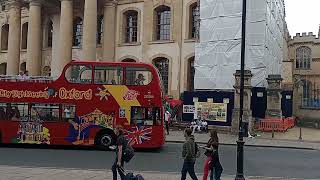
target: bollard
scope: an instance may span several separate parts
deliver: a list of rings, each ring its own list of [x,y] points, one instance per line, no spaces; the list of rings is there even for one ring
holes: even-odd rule
[[[272,138],[274,138],[274,125],[272,125]]]
[[[299,140],[302,140],[302,128],[300,126],[299,136]]]

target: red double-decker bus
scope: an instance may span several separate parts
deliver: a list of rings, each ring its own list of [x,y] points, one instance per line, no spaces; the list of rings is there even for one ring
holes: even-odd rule
[[[0,79],[0,139],[2,143],[54,144],[55,145],[92,145],[101,146],[107,148],[115,142],[115,135],[113,130],[115,126],[122,125],[125,130],[125,134],[134,148],[157,148],[163,145],[165,141],[165,135],[163,125],[163,97],[161,89],[161,83],[158,72],[154,66],[143,63],[118,63],[73,61],[68,64],[64,68],[62,74],[57,80],[41,77],[34,77],[2,76]]]

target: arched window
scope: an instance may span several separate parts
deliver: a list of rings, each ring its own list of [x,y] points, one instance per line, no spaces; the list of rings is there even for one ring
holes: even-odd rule
[[[7,63],[1,63],[0,66],[0,75],[6,75]]]
[[[47,29],[47,47],[52,47],[53,33],[53,23],[51,20],[48,22]]]
[[[136,62],[136,60],[129,58],[125,58],[127,59],[122,60],[122,62]]]
[[[188,76],[188,89],[189,91],[193,91],[194,89],[194,77],[195,73],[194,62],[194,56],[190,58],[189,57],[188,64],[188,73],[187,78]]]
[[[27,44],[28,30],[28,22],[27,22],[23,24],[22,27],[22,34],[21,45],[21,49],[27,49]]]
[[[170,7],[166,6],[160,6],[155,9],[155,26],[156,24],[155,31],[156,34],[155,39],[158,40],[170,40],[170,32],[171,14]]]
[[[156,67],[158,70],[161,76],[162,81],[162,85],[164,89],[164,91],[167,95],[168,94],[168,90],[169,74],[169,60],[165,58],[161,57],[154,59],[153,62]]]
[[[26,62],[24,62],[20,64],[20,70],[21,72],[25,72],[26,70]]]
[[[189,37],[192,38],[199,38],[200,21],[200,15],[198,3],[196,2],[197,3],[193,3],[190,7],[190,13],[189,11],[190,16],[189,18],[190,22]]]
[[[73,83],[90,84],[91,84],[92,80],[92,66],[90,65],[81,65],[76,64],[69,66],[65,73],[66,78],[69,82]],[[96,67],[96,69],[100,69],[98,68]]]
[[[9,28],[9,24],[6,24],[2,26],[1,31],[1,50],[8,50],[8,42]]]
[[[311,57],[311,49],[308,47],[303,46],[296,49],[296,68],[299,69],[310,69]]]
[[[97,20],[97,43],[98,45],[102,44],[103,36],[103,30],[104,22],[103,15],[100,15]]]
[[[73,23],[73,46],[81,46],[82,40],[83,25],[83,21],[82,18],[78,17],[76,18],[75,19]]]
[[[125,23],[124,21],[125,33],[125,43],[130,43],[137,42],[138,28],[138,12],[133,10],[129,10],[124,13],[124,17]]]

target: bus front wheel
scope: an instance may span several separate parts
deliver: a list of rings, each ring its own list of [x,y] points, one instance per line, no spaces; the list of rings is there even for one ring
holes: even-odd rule
[[[109,147],[113,145],[114,145],[115,140],[115,136],[113,132],[111,131],[103,131],[99,133],[98,134],[95,140],[95,143],[98,147],[109,150],[110,149]]]

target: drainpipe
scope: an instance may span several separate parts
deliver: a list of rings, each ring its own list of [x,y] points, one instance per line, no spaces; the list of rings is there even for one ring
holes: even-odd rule
[[[180,50],[179,67],[180,67],[178,72],[179,74],[178,79],[179,77],[178,82],[178,86],[179,98],[181,93],[182,88],[181,83],[184,83],[184,78],[181,82],[182,74],[181,75],[183,67],[182,65],[183,57],[182,53],[183,41],[183,27],[184,9],[185,11],[184,4],[184,0],[181,1],[182,13],[182,17],[181,15],[182,19],[180,25],[181,25],[180,30],[181,30],[180,37]]]

